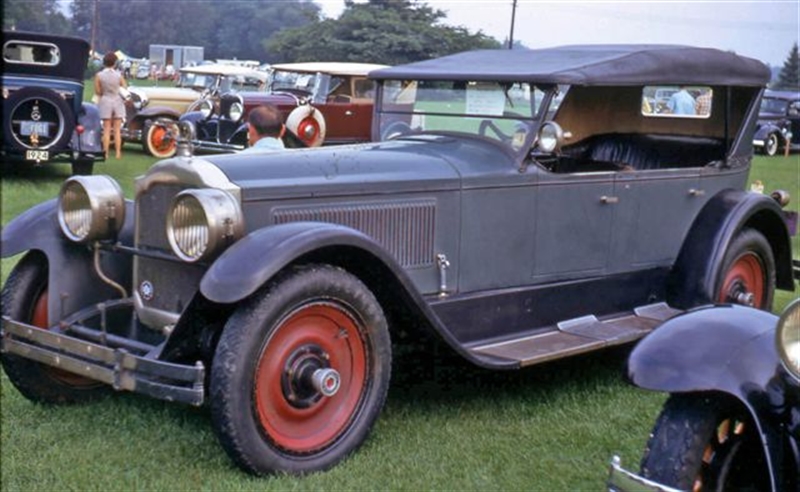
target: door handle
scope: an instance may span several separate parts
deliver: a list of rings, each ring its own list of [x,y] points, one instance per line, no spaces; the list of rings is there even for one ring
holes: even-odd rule
[[[701,189],[695,189],[693,188],[689,190],[689,195],[692,196],[701,196],[705,195],[705,190]]]
[[[350,110],[346,110],[348,111],[345,111],[345,115],[348,116],[352,116],[353,114],[354,113]]]
[[[600,198],[601,203],[606,204],[615,204],[619,203],[619,197],[613,196],[605,196],[605,195]]]

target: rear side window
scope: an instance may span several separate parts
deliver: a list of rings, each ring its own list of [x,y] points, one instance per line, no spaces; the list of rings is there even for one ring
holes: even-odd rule
[[[3,46],[3,56],[4,62],[12,64],[40,65],[53,66],[57,65],[60,61],[60,50],[56,45],[49,43],[45,43],[33,41],[21,41],[9,40]]]
[[[642,115],[652,117],[695,118],[709,118],[712,112],[713,91],[710,87],[700,86],[645,86],[642,95]]]

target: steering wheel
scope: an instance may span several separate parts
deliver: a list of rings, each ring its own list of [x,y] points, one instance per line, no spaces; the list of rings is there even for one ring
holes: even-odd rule
[[[505,142],[511,142],[512,136],[504,133],[493,121],[488,119],[485,119],[480,122],[479,127],[479,135],[485,137],[487,136],[487,130],[491,129],[494,134],[498,137],[500,141]]]

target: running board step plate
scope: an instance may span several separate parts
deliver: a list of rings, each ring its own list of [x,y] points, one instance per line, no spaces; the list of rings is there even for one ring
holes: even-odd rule
[[[607,319],[601,321],[592,315],[561,322],[556,325],[553,330],[520,338],[474,346],[469,349],[476,357],[488,356],[517,361],[522,367],[553,360],[605,347],[623,344],[642,338],[666,320],[682,312],[672,308],[664,303],[660,303],[636,308],[633,314]]]

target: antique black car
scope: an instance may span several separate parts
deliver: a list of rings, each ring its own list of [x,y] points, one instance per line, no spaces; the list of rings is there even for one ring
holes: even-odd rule
[[[760,112],[753,143],[754,147],[766,155],[773,156],[777,154],[780,149],[787,153],[792,150],[800,150],[800,91],[781,91],[767,90],[762,99]]]
[[[204,111],[188,112],[181,117],[181,121],[191,122],[195,129],[195,149],[199,151],[232,152],[244,149],[247,144],[247,117],[252,109],[263,104],[273,104],[283,115],[290,134],[287,144],[293,147],[313,147],[325,144],[337,144],[367,142],[371,137],[371,124],[375,87],[375,82],[366,78],[369,71],[386,67],[378,64],[334,62],[310,62],[277,64],[271,66],[264,90],[256,90],[229,92],[221,96],[219,104]]]
[[[628,363],[628,376],[636,386],[670,393],[647,443],[639,475],[623,469],[620,458],[615,457],[611,466],[609,489],[614,491],[721,490],[793,491],[800,489],[800,299],[786,308],[780,318],[765,312],[734,305],[701,308],[668,321],[635,348]]]
[[[251,90],[264,87],[267,73],[235,65],[215,64],[182,67],[179,71],[179,77],[174,86],[141,86],[131,87],[126,105],[126,118],[122,131],[122,137],[125,142],[141,143],[143,150],[149,154],[158,158],[172,157],[176,152],[177,122],[183,113],[196,112],[208,116],[218,106],[221,93],[232,93],[244,89]]]
[[[89,55],[89,43],[78,38],[6,30],[3,34],[2,109],[2,149],[0,153],[4,165],[38,165],[53,162],[71,162],[73,174],[91,174],[95,162],[105,160],[101,142],[102,127],[97,108],[94,104],[83,102],[84,75]]]
[[[270,154],[193,156],[185,143],[175,158],[159,162],[137,179],[135,201],[125,201],[117,183],[107,176],[73,178],[64,183],[59,198],[30,209],[2,230],[2,255],[26,253],[9,277],[3,295],[2,362],[9,379],[28,399],[53,402],[85,400],[111,388],[197,405],[208,403],[215,432],[234,462],[251,473],[303,473],[330,468],[362,444],[380,413],[389,387],[393,343],[436,339],[480,368],[514,369],[638,340],[681,311],[717,300],[769,308],[776,288],[793,290],[790,241],[780,205],[769,196],[744,191],[752,155],[752,134],[768,69],[757,61],[717,50],[675,46],[577,46],[538,50],[494,50],[470,52],[370,72],[377,86],[371,143],[289,150]],[[702,115],[657,114],[643,106],[653,87],[701,87],[712,99]]]

